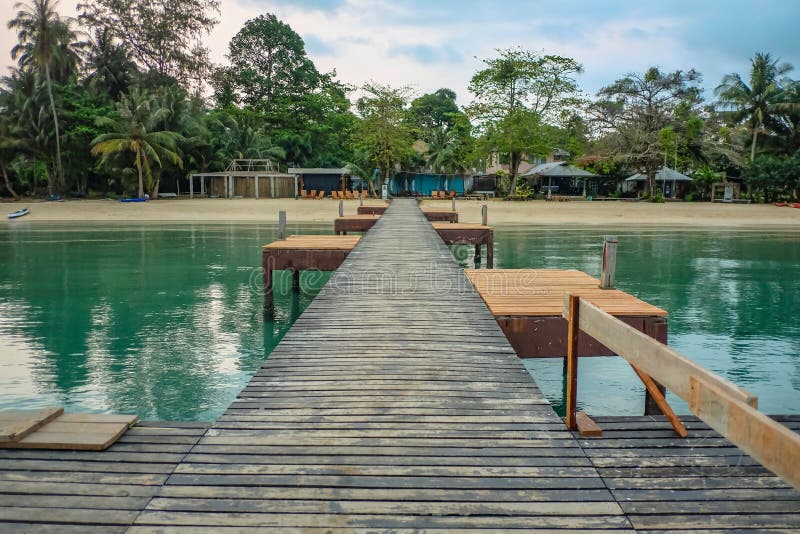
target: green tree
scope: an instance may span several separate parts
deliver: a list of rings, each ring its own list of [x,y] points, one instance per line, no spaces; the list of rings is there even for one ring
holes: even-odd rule
[[[35,67],[44,73],[55,132],[56,158],[56,175],[58,186],[63,188],[64,182],[58,114],[53,91],[53,71],[61,66],[74,64],[77,60],[77,53],[74,45],[76,35],[71,26],[71,19],[60,16],[57,10],[58,2],[54,0],[32,0],[30,4],[18,3],[14,6],[18,11],[15,17],[8,24],[9,29],[16,30],[19,43],[13,47],[11,54],[13,59],[18,59],[20,68]]]
[[[214,15],[219,12],[219,0],[93,0],[78,4],[79,18],[81,22],[96,32],[110,31],[119,45],[124,46],[139,65],[155,75],[157,86],[169,85],[172,79],[177,80],[187,87],[193,79],[211,73],[207,49],[201,45],[202,40],[217,22]]]
[[[118,104],[116,117],[99,117],[98,126],[109,128],[111,132],[100,135],[91,142],[92,154],[101,156],[101,165],[109,162],[109,158],[121,153],[133,153],[134,162],[138,175],[138,196],[143,198],[145,186],[144,177],[147,178],[148,191],[154,191],[154,182],[151,161],[161,167],[163,158],[182,168],[183,162],[176,150],[181,136],[174,131],[157,130],[168,111],[159,107],[156,100],[150,95],[142,91],[135,90],[128,96],[124,96]]]
[[[409,123],[417,137],[429,143],[431,133],[446,128],[453,128],[458,115],[462,113],[456,103],[456,93],[450,89],[442,88],[433,93],[429,93],[416,98],[412,101],[407,113]]]
[[[647,191],[653,199],[656,193],[655,175],[664,162],[665,147],[665,130],[671,132],[666,137],[674,137],[675,125],[680,123],[677,113],[681,106],[686,106],[690,109],[696,108],[701,102],[699,83],[700,75],[694,70],[663,73],[656,67],[652,67],[643,74],[630,74],[601,89],[598,93],[599,99],[589,108],[594,120],[605,135],[604,143],[607,151],[616,158],[627,161],[642,169],[647,178]]]
[[[739,73],[727,74],[715,90],[719,109],[728,115],[732,123],[746,123],[751,133],[750,161],[755,160],[759,133],[773,132],[780,128],[778,114],[800,107],[800,103],[792,103],[786,88],[792,83],[785,77],[793,68],[791,64],[781,62],[767,53],[756,53],[752,59],[749,77],[749,84],[744,81]]]
[[[18,196],[12,185],[9,175],[9,166],[22,142],[19,138],[19,130],[17,125],[13,118],[4,107],[0,104],[0,135],[0,171],[3,177],[5,187],[15,200]]]
[[[413,141],[410,130],[406,122],[406,107],[409,101],[410,89],[406,87],[398,88],[368,82],[362,88],[364,95],[356,102],[356,108],[361,118],[356,130],[355,139],[356,149],[361,151],[372,166],[378,169],[386,182],[394,166],[406,160],[411,154]]]
[[[126,47],[114,42],[113,35],[109,28],[97,29],[90,41],[84,68],[86,72],[85,83],[97,94],[106,95],[115,101],[119,99],[121,95],[128,92],[138,72],[136,65],[132,60]]]
[[[320,75],[313,63],[307,56],[302,38],[290,27],[272,14],[267,14],[248,21],[230,42],[228,57],[231,63],[219,77],[222,89],[221,94],[232,91],[236,103],[269,113],[280,113],[291,103],[300,100],[305,93],[316,91],[320,82]]]
[[[510,161],[510,193],[515,192],[519,164],[525,151],[543,146],[545,132],[539,127],[561,122],[572,108],[579,104],[580,91],[574,76],[582,71],[582,66],[572,58],[553,55],[541,55],[531,51],[516,48],[497,51],[499,57],[483,60],[486,67],[473,75],[468,88],[476,98],[467,109],[467,114],[476,121],[481,131],[490,135],[484,137],[483,147],[492,151],[508,154]],[[528,120],[531,124],[522,124]]]

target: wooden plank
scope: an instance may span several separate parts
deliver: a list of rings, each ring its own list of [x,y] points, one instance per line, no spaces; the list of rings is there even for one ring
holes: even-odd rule
[[[599,437],[603,435],[603,429],[584,412],[580,411],[576,413],[575,418],[576,428],[582,436],[589,437]]]
[[[0,443],[0,447],[15,448],[58,449],[83,450],[104,450],[116,441],[139,419],[135,416],[118,416],[117,420],[123,422],[110,421],[102,416],[96,419],[101,422],[92,422],[91,414],[84,414],[78,421],[74,418],[67,418],[67,421],[62,421],[60,416],[37,431],[18,441]]]
[[[576,416],[578,377],[579,331],[579,309],[580,297],[573,295],[569,301],[570,316],[568,330],[567,372],[566,397],[566,425],[568,429],[573,430],[577,429],[577,423]]]
[[[668,420],[678,435],[683,438],[687,437],[688,433],[685,427],[674,412],[656,383],[651,377],[644,373],[634,365],[632,363],[631,366],[637,375],[644,384],[648,393],[658,406],[661,412]]]
[[[63,407],[51,407],[36,411],[0,411],[0,447],[2,447],[2,442],[14,441],[18,441],[28,435],[45,425],[63,413]]]

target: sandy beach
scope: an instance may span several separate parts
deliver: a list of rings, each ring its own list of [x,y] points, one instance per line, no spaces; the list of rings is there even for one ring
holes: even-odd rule
[[[699,229],[714,227],[760,228],[777,227],[800,228],[800,209],[762,205],[694,203],[669,203],[659,204],[612,201],[600,202],[577,201],[564,203],[539,201],[509,202],[491,200],[487,202],[489,222],[494,225],[576,225],[658,227],[663,226]],[[331,222],[338,214],[338,202],[326,199],[317,201],[286,199],[166,199],[144,203],[122,203],[111,200],[75,200],[59,202],[24,201],[0,204],[0,209],[11,212],[24,207],[31,208],[31,213],[18,221],[2,218],[3,224],[68,221],[93,222],[276,222],[279,210],[285,210],[290,222]],[[482,202],[476,201],[457,201],[456,206],[461,222],[480,222]],[[451,210],[451,201],[422,201],[422,209]],[[355,214],[359,201],[345,201],[345,214]],[[380,200],[368,200],[367,205],[382,205]]]

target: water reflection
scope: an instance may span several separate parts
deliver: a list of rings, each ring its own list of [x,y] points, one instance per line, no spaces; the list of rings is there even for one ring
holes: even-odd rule
[[[0,366],[0,408],[36,407],[60,403],[73,410],[137,413],[141,418],[210,420],[219,415],[254,372],[327,278],[303,281],[308,292],[298,296],[280,283],[275,300],[277,315],[264,317],[260,280],[260,245],[273,239],[276,232],[274,225],[82,226],[29,225],[0,229]],[[329,229],[312,226],[301,230],[320,234]]]
[[[753,232],[729,230],[713,231],[633,231],[616,228],[572,228],[568,229],[503,227],[495,229],[495,265],[500,268],[578,268],[598,277],[601,266],[602,235],[611,234],[619,236],[617,283],[619,287],[669,311],[670,344],[691,358],[758,395],[761,409],[769,413],[800,413],[800,237],[796,232],[782,231]],[[579,405],[594,414],[640,414],[643,400],[642,388],[625,362],[617,358],[581,359]],[[528,360],[526,364],[548,397],[560,408],[562,401],[562,365],[560,361]],[[678,410],[686,413],[686,406],[672,397]]]

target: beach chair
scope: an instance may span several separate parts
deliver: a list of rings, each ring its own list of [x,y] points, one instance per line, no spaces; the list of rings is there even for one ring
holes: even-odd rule
[[[315,199],[317,196],[317,190],[311,190],[310,197],[310,198]]]
[[[452,198],[456,197],[456,192],[453,190],[451,190],[449,194],[449,198],[452,199]]]
[[[325,192],[321,190],[320,192],[319,190],[318,196],[315,198],[319,199],[323,199],[325,194]]]
[[[331,193],[331,198],[333,199],[337,199],[338,197],[338,192],[335,190],[334,189]]]
[[[354,198],[353,193],[349,190],[345,192],[346,198],[349,200],[353,200]]]
[[[305,189],[301,189],[300,194],[301,194],[301,198],[308,198],[308,194],[306,190]]]
[[[446,199],[446,192],[444,191],[439,191],[439,199]]]
[[[438,191],[434,190],[433,192],[432,190],[431,197],[434,199],[438,198]]]

